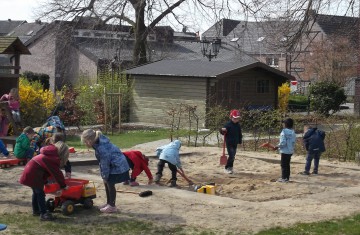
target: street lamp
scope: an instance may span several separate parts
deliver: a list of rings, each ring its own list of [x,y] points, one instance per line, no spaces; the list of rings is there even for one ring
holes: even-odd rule
[[[208,58],[210,62],[213,57],[215,57],[215,59],[219,51],[221,44],[221,39],[214,39],[211,41],[210,41],[205,38],[204,39],[200,41],[201,45],[201,49],[203,56]],[[212,46],[209,48],[210,44]]]

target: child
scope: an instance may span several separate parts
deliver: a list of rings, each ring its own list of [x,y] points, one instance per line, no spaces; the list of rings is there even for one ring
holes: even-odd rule
[[[41,153],[30,160],[25,167],[19,181],[22,184],[31,187],[33,192],[32,199],[32,208],[34,216],[40,215],[40,221],[50,221],[55,219],[50,212],[46,212],[46,204],[45,199],[44,186],[47,182],[48,177],[52,177],[59,184],[61,189],[67,189],[64,177],[60,169],[64,165],[68,158],[68,146],[63,142],[59,141],[54,145],[50,145],[45,147],[41,149]]]
[[[115,184],[127,181],[130,179],[129,174],[129,166],[127,161],[124,155],[119,148],[110,142],[110,140],[99,131],[95,131],[91,129],[83,131],[81,138],[82,143],[83,143],[88,147],[94,148],[95,152],[96,159],[98,160],[100,169],[100,173],[104,183],[106,193],[107,201],[105,205],[99,207],[100,211],[104,213],[112,213],[118,211],[115,205],[116,201],[116,193]]]
[[[178,140],[176,140],[166,145],[159,147],[156,150],[158,158],[159,156],[159,161],[157,167],[157,171],[155,181],[157,183],[159,183],[162,176],[163,169],[165,165],[165,163],[167,163],[169,168],[170,169],[172,174],[171,183],[170,187],[177,187],[176,183],[177,179],[176,177],[177,173],[177,167],[183,173],[184,173],[182,169],[181,164],[179,152],[181,146],[181,142]]]
[[[32,127],[28,126],[29,127],[24,128],[23,132],[16,140],[16,142],[14,150],[14,156],[15,154],[16,158],[23,159],[25,158],[30,159],[32,158],[34,154],[34,150],[30,147],[30,141],[35,133]]]
[[[130,185],[133,186],[137,186],[140,184],[136,182],[136,177],[144,170],[149,180],[147,184],[151,184],[153,181],[153,177],[148,167],[149,158],[148,158],[143,154],[139,151],[134,150],[132,151],[127,151],[123,152],[128,162],[129,166],[132,170],[131,178],[130,179]],[[123,183],[128,186],[129,182],[127,181]]]
[[[228,154],[228,158],[227,163],[225,166],[225,173],[230,174],[234,173],[233,172],[233,165],[235,158],[235,157],[237,150],[237,145],[242,143],[242,132],[241,127],[239,123],[240,117],[240,112],[237,110],[232,110],[230,113],[230,121],[228,121],[220,131],[221,134],[225,135],[225,140]]]
[[[1,139],[0,142],[0,153],[2,153],[5,157],[9,157],[10,156],[8,151],[5,145]]]
[[[278,146],[274,147],[274,150],[278,150],[278,148],[281,155],[281,163],[282,177],[277,180],[279,182],[285,183],[289,181],[290,177],[290,164],[292,153],[293,155],[296,139],[296,135],[294,129],[293,131],[293,126],[294,124],[293,119],[289,118],[283,121],[283,130],[281,131],[280,138]]]
[[[48,138],[45,142],[45,145],[55,144],[60,141],[65,142],[65,135],[62,133],[56,132],[58,133],[54,133],[52,137]],[[72,170],[71,164],[69,160],[68,159],[64,166],[65,172],[65,178],[71,179],[71,168]]]
[[[9,105],[9,107],[12,113],[14,121],[17,123],[19,123],[21,122],[20,113],[20,106],[18,90],[17,88],[12,88],[9,93],[10,94],[4,94],[0,99],[0,101],[7,101]]]
[[[9,125],[10,123],[7,117],[6,116],[5,109],[1,109],[0,114],[0,137],[7,136],[8,134]]]
[[[309,175],[312,161],[314,158],[314,166],[312,174],[318,174],[318,170],[319,162],[321,154],[325,151],[324,138],[325,140],[325,132],[317,129],[316,127],[313,128],[309,125],[305,125],[304,128],[304,133],[303,140],[307,153],[307,155],[305,167],[305,171],[300,174],[307,175]]]

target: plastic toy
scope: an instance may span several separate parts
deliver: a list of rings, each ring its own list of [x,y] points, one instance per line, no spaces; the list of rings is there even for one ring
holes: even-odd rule
[[[70,178],[72,179],[65,179],[65,182],[69,189],[63,190],[60,196],[55,195],[55,197],[47,199],[46,204],[49,211],[54,211],[56,207],[61,207],[62,213],[65,215],[69,215],[73,213],[75,208],[75,204],[83,204],[84,208],[89,209],[93,207],[93,201],[92,199],[96,198],[96,188],[94,182],[87,180],[80,179],[76,179]],[[45,185],[44,190],[45,194],[56,194],[56,192],[60,190],[60,185],[56,183],[53,183]]]
[[[11,158],[9,159],[1,159],[0,162],[0,168],[10,168],[8,167],[19,165],[19,166],[26,165],[27,161],[27,159],[19,159],[15,158]]]

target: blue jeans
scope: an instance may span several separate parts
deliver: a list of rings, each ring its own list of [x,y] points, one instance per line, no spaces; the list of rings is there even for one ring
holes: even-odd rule
[[[226,168],[224,169],[233,168],[233,162],[234,164],[235,157],[237,150],[237,145],[227,145],[228,158],[227,163],[225,167]]]
[[[45,194],[43,189],[33,188],[32,187],[33,192],[32,199],[32,205],[33,213],[36,213],[40,212],[40,214],[44,214],[46,213],[46,209]]]
[[[6,156],[10,155],[9,154],[8,150],[7,150],[5,145],[1,139],[0,142],[0,152]]]
[[[321,153],[320,152],[318,153],[307,153],[306,163],[305,167],[305,171],[308,172],[310,171],[312,161],[314,158],[314,166],[313,171],[314,173],[318,173],[319,160],[320,160]]]
[[[28,160],[32,159],[32,158],[34,154],[34,149],[30,148],[26,151],[25,156],[25,158],[30,159]]]

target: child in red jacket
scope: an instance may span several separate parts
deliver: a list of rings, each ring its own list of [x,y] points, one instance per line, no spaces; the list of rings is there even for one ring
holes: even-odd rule
[[[153,177],[150,170],[149,171],[148,164],[149,160],[143,153],[139,151],[134,150],[132,151],[127,151],[123,152],[127,160],[129,165],[132,170],[130,182],[131,187],[132,186],[137,186],[140,184],[136,182],[136,177],[144,170],[149,180],[147,184],[151,184],[153,181]],[[127,181],[123,183],[126,185],[130,183]]]
[[[33,192],[32,199],[33,216],[40,215],[40,220],[45,221],[49,221],[55,219],[50,212],[47,212],[45,199],[44,186],[47,182],[50,177],[53,177],[58,184],[59,184],[61,189],[66,189],[65,179],[60,167],[62,167],[68,159],[69,154],[68,151],[68,147],[64,142],[59,141],[54,145],[49,145],[44,147],[40,149],[40,154],[32,158],[26,165],[23,171],[19,181],[22,184],[31,187]]]

